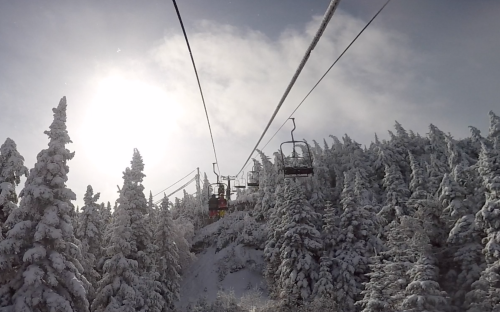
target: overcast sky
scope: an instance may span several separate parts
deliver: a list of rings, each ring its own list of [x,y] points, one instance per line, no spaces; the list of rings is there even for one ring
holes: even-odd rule
[[[52,110],[63,95],[68,101],[68,130],[73,142],[68,148],[77,153],[71,162],[68,185],[77,195],[77,202],[81,207],[83,195],[88,184],[101,194],[101,200],[114,202],[117,197],[117,185],[122,185],[122,172],[130,163],[135,146],[142,153],[145,164],[145,190],[157,193],[197,167],[209,174],[209,179],[216,180],[211,168],[214,157],[202,104],[185,42],[171,1],[107,0],[40,0],[0,1],[0,142],[9,137],[15,140],[28,168],[32,168],[39,151],[47,147],[48,139],[43,133],[52,121]],[[500,2],[491,0],[464,1],[393,0],[329,74],[294,115],[297,123],[296,138],[330,142],[329,134],[341,137],[346,133],[360,143],[369,144],[375,132],[384,139],[396,119],[406,128],[425,134],[430,123],[458,138],[468,136],[468,124],[487,131],[489,109],[500,115],[500,34]],[[237,173],[261,134],[309,44],[329,3],[325,0],[209,0],[178,0],[204,90],[222,175]],[[386,0],[343,0],[264,141],[270,137],[370,18]],[[270,156],[290,136],[288,123],[264,151]]]

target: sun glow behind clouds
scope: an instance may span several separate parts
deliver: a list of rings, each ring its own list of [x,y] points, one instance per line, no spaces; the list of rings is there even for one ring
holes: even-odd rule
[[[81,132],[82,140],[85,146],[85,154],[102,173],[115,174],[124,170],[130,163],[134,148],[138,148],[147,167],[152,168],[159,164],[164,157],[171,143],[172,134],[175,130],[177,120],[181,113],[180,105],[171,99],[168,94],[159,88],[137,80],[128,79],[118,76],[114,76],[103,79],[99,83],[96,94],[91,103],[87,112]]]

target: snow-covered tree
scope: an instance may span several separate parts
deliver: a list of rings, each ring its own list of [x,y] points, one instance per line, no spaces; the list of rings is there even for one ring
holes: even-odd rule
[[[341,201],[343,209],[340,219],[339,228],[339,234],[337,238],[333,272],[336,301],[339,306],[340,310],[348,312],[355,310],[354,304],[359,296],[362,289],[362,284],[365,280],[364,274],[368,273],[368,266],[371,262],[370,258],[375,252],[379,251],[378,240],[376,236],[378,232],[378,220],[376,215],[364,201],[360,195],[359,186],[361,176],[358,174],[355,180],[354,175],[355,170],[346,172],[344,180],[344,188]]]
[[[452,174],[445,174],[440,188],[441,192],[439,199],[444,207],[445,216],[447,223],[451,223],[451,228],[447,240],[447,251],[451,259],[443,262],[447,264],[445,284],[442,285],[448,292],[452,300],[452,304],[459,309],[466,309],[463,305],[465,296],[471,289],[471,284],[478,279],[482,269],[481,253],[482,247],[479,233],[476,228],[474,221],[475,219],[471,204],[466,192],[465,175],[462,164],[456,165]]]
[[[429,238],[427,234],[425,223],[429,221],[425,212],[425,208],[420,208],[416,213],[417,218],[412,227],[413,233],[409,249],[417,254],[417,261],[411,265],[411,268],[407,271],[409,282],[405,291],[405,297],[402,303],[404,311],[412,312],[429,311],[446,311],[448,304],[448,296],[441,288],[438,282],[439,276],[439,271]]]
[[[336,240],[339,234],[338,222],[338,218],[336,210],[329,201],[327,201],[325,211],[323,218],[322,240],[323,242],[323,253],[320,259],[320,267],[318,280],[314,286],[313,295],[316,297],[334,298],[333,276],[332,275],[333,259],[335,255],[336,244]]]
[[[148,211],[147,201],[143,192],[144,188],[142,182],[145,175],[143,174],[144,166],[142,159],[138,151],[134,149],[134,153],[130,168],[126,168],[124,175],[124,184],[119,193],[118,206],[113,217],[112,234],[107,252],[110,257],[105,263],[103,269],[104,273],[96,293],[96,297],[92,304],[92,311],[162,311],[165,303],[160,293],[161,284],[155,279],[159,276],[155,271],[155,266],[152,255],[156,248],[152,243],[152,234],[145,217]]]
[[[261,202],[255,207],[254,214],[257,220],[263,219],[268,220],[272,212],[272,210],[275,206],[276,200],[275,194],[278,183],[277,178],[278,172],[276,167],[262,151],[256,150],[260,155],[262,162],[262,169],[260,170],[259,193],[261,193]]]
[[[383,185],[385,192],[385,204],[380,213],[385,220],[386,224],[389,224],[397,218],[403,215],[408,215],[408,210],[406,204],[410,195],[410,191],[405,183],[399,167],[395,165],[385,165],[385,176],[383,180]]]
[[[279,275],[280,297],[286,301],[303,300],[308,300],[313,289],[314,284],[317,280],[317,274],[318,264],[315,259],[319,251],[322,247],[320,234],[315,228],[313,222],[316,213],[306,200],[297,184],[286,178],[284,192],[285,202],[283,203],[285,211],[282,222],[284,227],[283,242],[280,248],[280,257],[282,262],[278,268],[277,273]]]
[[[285,212],[285,203],[284,192],[281,186],[278,186],[276,190],[276,203],[270,215],[269,221],[267,222],[268,232],[264,250],[264,258],[266,262],[266,267],[263,274],[267,281],[270,291],[271,297],[277,297],[279,294],[279,277],[276,273],[281,262],[280,251],[283,242],[283,238],[285,231],[285,226],[282,222]]]
[[[82,255],[82,265],[84,269],[84,275],[91,284],[92,286],[89,292],[89,301],[92,301],[94,297],[94,285],[96,285],[100,278],[99,274],[96,270],[96,260],[101,258],[102,252],[102,225],[103,221],[100,216],[97,201],[101,195],[98,193],[94,195],[92,187],[89,185],[84,196],[84,201],[85,205],[82,208],[80,219],[76,233],[76,237],[80,240],[80,247]]]
[[[490,122],[488,138],[493,142],[495,142],[495,140],[500,140],[500,117],[496,115],[493,111],[489,111]]]
[[[161,294],[165,301],[164,312],[173,311],[175,301],[179,300],[179,290],[180,274],[181,268],[179,264],[179,258],[177,246],[174,240],[174,234],[175,228],[170,211],[169,212],[168,198],[165,196],[162,201],[158,214],[158,226],[155,233],[155,245],[159,247],[156,253],[156,262],[159,275],[158,281],[162,284],[161,290]]]
[[[448,304],[446,292],[442,291],[438,282],[437,283],[438,271],[435,261],[432,256],[421,255],[415,265],[410,269],[409,274],[411,280],[406,289],[406,297],[403,303],[404,311],[412,312],[431,311],[439,312],[440,311],[446,311]]]
[[[5,239],[0,242],[0,276],[8,281],[0,287],[0,311],[88,311],[89,303],[87,299],[88,282],[82,274],[83,270],[79,261],[81,256],[74,233],[69,214],[73,206],[70,200],[75,200],[76,196],[66,185],[69,168],[67,163],[75,155],[66,148],[66,144],[71,143],[66,127],[66,97],[60,100],[58,107],[53,109],[54,119],[49,130],[44,132],[49,138],[48,148],[41,151],[20,195],[22,199],[19,208],[12,211],[6,223],[9,228]]]
[[[99,210],[102,221],[102,223],[105,229],[111,222],[112,218],[111,204],[108,200],[107,205],[104,205],[104,203],[101,204],[101,206],[100,210]],[[104,233],[104,231],[101,232]]]
[[[17,206],[18,200],[15,188],[20,183],[20,179],[23,175],[28,176],[28,170],[24,165],[24,159],[17,150],[16,144],[12,139],[8,138],[0,148],[0,241],[3,238],[4,224],[12,210],[18,207]]]
[[[467,294],[467,300],[470,305],[469,312],[484,311],[497,311],[500,307],[500,289],[498,282],[500,279],[500,220],[498,217],[500,214],[500,151],[489,147],[483,143],[479,163],[479,171],[481,174],[486,191],[486,201],[481,210],[476,214],[476,222],[487,236],[483,241],[486,243],[483,250],[486,262],[486,269],[482,272],[478,281],[473,284],[473,290]]]

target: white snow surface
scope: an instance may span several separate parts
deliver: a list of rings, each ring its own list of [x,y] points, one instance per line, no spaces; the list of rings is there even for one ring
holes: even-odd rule
[[[199,230],[193,240],[193,246],[203,246],[203,248],[198,247],[197,259],[186,271],[181,282],[180,299],[176,305],[178,310],[184,311],[190,303],[194,304],[198,299],[206,297],[209,303],[215,301],[218,291],[228,292],[233,291],[237,299],[249,291],[259,290],[267,298],[267,292],[266,285],[262,275],[262,270],[264,266],[263,251],[240,244],[233,240],[226,246],[217,252],[217,243],[220,235],[230,232],[241,235],[242,222],[246,212],[236,212]],[[221,233],[222,227],[227,229]]]

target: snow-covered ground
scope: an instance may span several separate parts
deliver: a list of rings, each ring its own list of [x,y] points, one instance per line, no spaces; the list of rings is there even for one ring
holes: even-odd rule
[[[240,298],[248,292],[258,289],[267,297],[262,271],[264,264],[262,250],[242,245],[234,239],[223,239],[229,243],[218,252],[217,247],[221,235],[226,235],[230,232],[230,237],[241,235],[242,225],[245,216],[244,212],[238,212],[207,226],[199,231],[193,241],[193,245],[198,247],[197,259],[184,274],[180,292],[181,298],[177,305],[178,310],[183,311],[189,303],[194,303],[200,298],[204,297],[210,302],[214,301],[219,291],[229,292],[233,291],[236,297]]]

